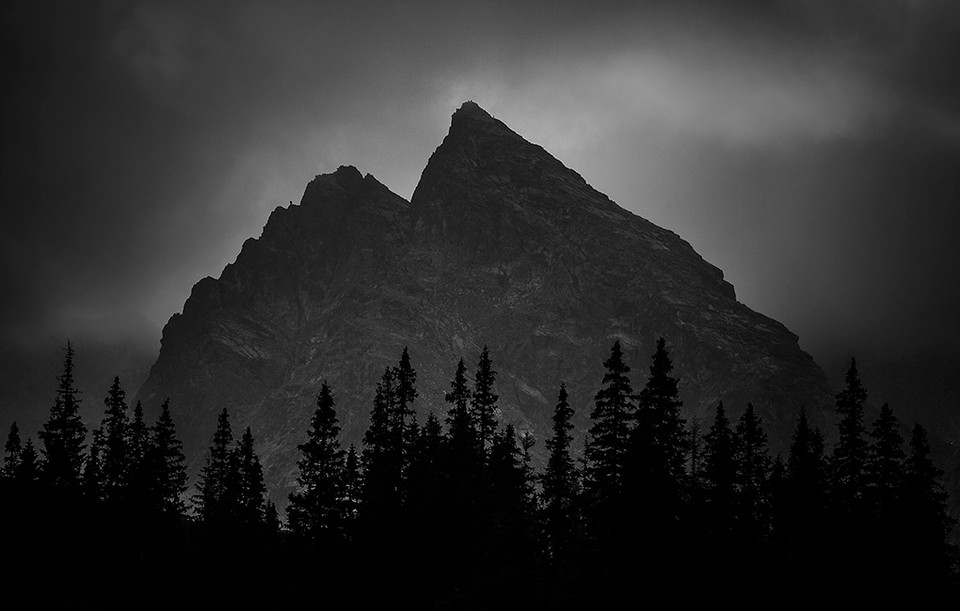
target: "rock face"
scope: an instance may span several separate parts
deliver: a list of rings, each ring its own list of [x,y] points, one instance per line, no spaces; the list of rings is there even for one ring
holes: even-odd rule
[[[198,282],[180,314],[174,315],[164,329],[161,352],[139,396],[150,409],[169,396],[193,473],[200,467],[220,409],[229,407],[235,428],[253,426],[273,498],[284,503],[296,474],[296,446],[304,438],[321,380],[327,380],[333,389],[346,442],[358,442],[366,426],[376,380],[407,346],[418,373],[419,413],[446,411],[443,399],[459,357],[473,367],[483,344],[488,345],[497,370],[502,419],[545,439],[559,383],[565,381],[583,431],[603,373],[602,364],[615,338],[622,342],[635,389],[642,388],[656,340],[664,335],[674,360],[687,416],[704,416],[721,398],[735,416],[751,400],[767,422],[774,443],[782,447],[802,406],[818,419],[832,408],[832,396],[823,373],[784,326],[740,304],[721,271],[703,260],[682,238],[617,206],[537,145],[529,143],[470,101],[454,113],[448,136],[431,157],[410,203],[350,166],[312,180],[299,204],[273,211],[260,238],[246,241],[236,261],[217,278]]]

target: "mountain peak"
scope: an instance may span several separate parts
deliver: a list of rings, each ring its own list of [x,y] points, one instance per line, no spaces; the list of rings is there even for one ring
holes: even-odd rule
[[[459,118],[468,118],[478,120],[493,120],[493,117],[476,103],[471,100],[466,101],[454,112],[453,116],[454,122]]]

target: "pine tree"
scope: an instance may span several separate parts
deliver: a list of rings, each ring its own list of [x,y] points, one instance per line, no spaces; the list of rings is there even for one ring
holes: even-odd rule
[[[28,438],[24,445],[19,464],[14,476],[16,484],[21,487],[30,487],[40,479],[42,471],[42,466],[32,440]]]
[[[20,465],[23,449],[18,427],[16,422],[13,422],[10,427],[5,445],[5,453],[2,474],[5,479],[13,479]]]
[[[888,404],[884,403],[870,433],[871,442],[869,446],[869,490],[875,518],[883,525],[892,519],[904,477],[904,463],[906,456],[903,449],[903,438],[899,430],[899,422]]]
[[[105,436],[101,428],[93,430],[93,441],[89,448],[84,467],[82,484],[85,496],[92,501],[100,501],[106,497],[105,488],[104,463],[105,445]]]
[[[150,489],[151,505],[161,512],[170,515],[181,515],[185,508],[181,497],[186,488],[187,475],[184,464],[185,458],[182,452],[182,444],[176,433],[169,406],[169,397],[162,402],[160,414],[152,429],[147,459]]]
[[[573,438],[571,433],[574,427],[572,423],[573,411],[569,404],[565,384],[561,383],[557,401],[553,416],[553,436],[545,442],[549,453],[546,469],[541,479],[544,510],[545,533],[554,559],[568,548],[573,533],[574,523],[573,509],[576,492],[576,474],[575,465],[570,453],[570,448]]]
[[[623,362],[623,353],[618,339],[612,347],[610,357],[603,363],[607,371],[602,379],[603,388],[595,395],[595,406],[591,413],[592,424],[589,433],[586,455],[588,466],[586,484],[593,504],[603,505],[622,497],[624,471],[630,433],[630,426],[635,408],[632,399],[632,389],[627,375],[631,369]]]
[[[363,476],[360,458],[355,446],[351,444],[346,453],[343,470],[344,475],[342,505],[342,514],[344,519],[345,533],[348,538],[352,536],[354,526],[360,513],[363,494]]]
[[[121,386],[119,376],[115,378],[104,400],[105,413],[101,428],[103,439],[102,465],[103,493],[107,500],[116,501],[121,499],[129,482],[130,457],[129,452],[129,426],[125,393]]]
[[[857,523],[862,509],[862,493],[866,489],[868,456],[863,421],[864,404],[867,394],[860,381],[855,359],[851,359],[851,364],[845,378],[845,388],[836,395],[836,406],[839,418],[839,437],[833,451],[831,466],[832,475],[831,488],[831,497],[838,511]]]
[[[64,489],[73,490],[79,489],[81,482],[81,471],[84,463],[83,452],[85,444],[86,428],[79,414],[79,391],[74,387],[73,366],[74,353],[71,342],[67,343],[62,375],[58,377],[58,387],[54,404],[39,436],[43,444],[44,464],[43,476],[45,480],[53,485]]]
[[[416,447],[412,459],[409,477],[409,490],[408,515],[412,516],[417,523],[426,524],[431,523],[430,516],[440,516],[441,488],[446,473],[445,454],[445,440],[441,423],[435,413],[431,411],[428,415],[425,423],[417,438]]]
[[[687,426],[687,443],[689,459],[688,462],[688,471],[691,488],[695,490],[699,488],[701,483],[704,456],[703,435],[701,428],[701,422],[698,417],[694,417]]]
[[[239,524],[246,527],[254,527],[264,524],[265,497],[266,490],[261,462],[254,448],[254,439],[248,426],[232,453],[231,464],[233,472],[229,480],[235,487],[234,491],[228,493],[228,497],[235,503],[233,510]]]
[[[710,510],[710,516],[718,533],[728,533],[734,527],[736,465],[734,457],[734,438],[721,400],[716,409],[714,421],[704,438],[705,448],[704,475],[707,502]]]
[[[279,513],[275,504],[268,499],[265,506],[265,513],[264,522],[266,532],[271,535],[278,535],[282,529],[282,525],[280,521]]]
[[[460,480],[460,485],[469,487],[474,484],[483,461],[480,451],[482,447],[478,432],[468,407],[471,396],[467,383],[465,364],[460,358],[454,378],[451,383],[451,391],[445,395],[445,401],[451,404],[446,420],[449,432],[450,463],[449,467],[451,476]]]
[[[491,521],[489,535],[484,539],[485,557],[485,568],[495,575],[489,581],[492,591],[486,593],[495,605],[514,598],[517,588],[529,581],[528,575],[533,566],[538,564],[537,551],[538,541],[528,457],[533,444],[531,435],[521,435],[521,446],[518,445],[514,427],[508,424],[501,432],[494,434],[490,448],[487,474],[489,495],[488,506],[485,517]]]
[[[197,485],[198,492],[194,499],[198,515],[201,521],[209,523],[223,522],[228,518],[230,507],[228,496],[228,484],[231,477],[231,447],[233,440],[228,411],[225,407],[218,417],[217,426],[206,460],[206,464],[202,467]]]
[[[499,397],[493,390],[497,372],[493,370],[488,348],[484,344],[479,360],[475,376],[475,383],[474,390],[471,400],[471,408],[480,442],[486,451],[487,445],[492,442],[497,423],[496,418],[497,404]]]
[[[736,479],[738,498],[738,513],[742,527],[748,537],[755,540],[766,522],[768,513],[768,485],[771,463],[767,447],[767,435],[763,428],[761,419],[756,413],[752,404],[748,403],[745,411],[739,419],[735,433],[735,449]]]
[[[665,346],[665,341],[662,337],[658,340],[655,353],[652,358],[648,380],[638,396],[638,411],[650,413],[654,446],[668,480],[679,483],[683,480],[685,473],[684,465],[687,452],[685,426],[680,410],[683,404],[679,398],[678,379],[672,376],[673,365]]]
[[[946,600],[952,574],[951,561],[951,549],[946,539],[954,522],[947,512],[947,495],[942,483],[943,471],[936,467],[930,457],[930,447],[926,431],[920,424],[915,424],[911,436],[902,489],[901,523],[904,527],[901,555],[905,574],[900,576],[911,586],[912,599],[916,603],[940,603]]]
[[[823,453],[823,439],[819,429],[810,428],[805,412],[801,412],[797,426],[791,441],[781,499],[781,525],[779,538],[787,547],[787,553],[797,559],[799,576],[804,580],[818,579],[813,573],[823,562],[825,534],[825,514],[827,494],[827,481],[826,466]]]
[[[396,409],[393,421],[394,434],[397,438],[394,442],[396,451],[400,453],[399,459],[402,466],[401,471],[404,477],[409,466],[417,433],[416,409],[412,406],[419,395],[416,388],[417,374],[410,361],[407,347],[404,347],[398,366],[394,368],[394,375],[396,391]]]
[[[302,457],[298,460],[297,491],[289,495],[290,502],[287,511],[290,528],[294,534],[312,541],[330,541],[340,539],[343,535],[345,516],[344,500],[346,496],[345,485],[344,453],[340,446],[339,438],[340,432],[331,391],[324,380],[316,402],[317,407],[313,415],[305,443],[297,445]],[[353,455],[356,463],[355,449]]]
[[[392,425],[395,421],[397,409],[396,381],[393,370],[387,368],[381,378],[376,389],[373,407],[370,418],[370,424],[363,437],[364,448],[362,455],[365,475],[362,517],[367,527],[379,530],[388,528],[387,520],[395,519],[401,504],[400,496],[402,483],[401,465],[398,464],[397,439]]]

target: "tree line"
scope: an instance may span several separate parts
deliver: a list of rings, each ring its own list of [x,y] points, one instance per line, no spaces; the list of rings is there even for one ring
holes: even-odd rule
[[[416,374],[407,351],[379,377],[362,447],[342,447],[334,391],[324,381],[299,453],[295,491],[289,494],[285,525],[267,494],[251,428],[235,440],[226,408],[221,412],[187,517],[185,462],[166,400],[154,425],[146,426],[139,402],[130,413],[118,378],[107,392],[103,419],[87,448],[73,376],[73,350],[69,344],[50,417],[39,434],[42,454],[12,426],[5,447],[2,487],[13,494],[5,504],[4,528],[19,520],[29,537],[65,552],[85,552],[92,564],[62,578],[93,606],[112,600],[164,607],[177,592],[190,591],[198,605],[240,601],[412,602],[430,608],[564,608],[619,604],[624,600],[704,605],[726,600],[748,607],[804,607],[944,601],[957,595],[955,557],[941,471],[932,463],[926,431],[917,423],[906,442],[893,410],[884,403],[872,425],[864,422],[866,395],[853,360],[836,400],[837,438],[828,451],[823,433],[801,412],[786,456],[771,454],[761,417],[749,403],[733,422],[720,401],[710,423],[686,422],[670,355],[661,337],[642,388],[634,390],[619,341],[611,346],[582,451],[574,447],[574,415],[564,383],[559,384],[544,469],[535,469],[531,454],[534,437],[500,421],[495,368],[485,346],[471,377],[462,358],[453,372],[444,412],[418,420]],[[180,590],[152,590],[143,580],[178,580]],[[23,584],[35,582],[28,563],[23,565]],[[34,600],[25,586],[22,600]]]

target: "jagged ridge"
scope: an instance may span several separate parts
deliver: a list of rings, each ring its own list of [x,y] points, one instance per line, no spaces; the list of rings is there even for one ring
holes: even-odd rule
[[[346,441],[358,441],[365,427],[376,379],[408,345],[420,378],[420,412],[446,410],[442,399],[457,359],[475,360],[483,343],[489,344],[498,372],[503,418],[544,438],[558,383],[565,380],[582,429],[601,375],[601,362],[614,338],[621,339],[639,389],[657,338],[665,335],[674,354],[688,415],[701,415],[722,397],[735,414],[750,399],[773,427],[774,442],[782,444],[801,405],[815,412],[831,404],[824,375],[784,326],[737,303],[733,287],[682,238],[617,206],[540,147],[529,143],[470,101],[454,113],[449,133],[430,159],[409,204],[374,179],[348,166],[310,182],[299,205],[274,210],[259,239],[246,241],[238,258],[218,278],[200,280],[184,307],[166,326],[160,355],[141,394],[148,406],[169,395],[183,429],[186,452],[194,470],[200,464],[218,410],[228,406],[238,423],[254,426],[273,496],[282,502],[295,474],[295,448],[306,430],[319,383],[326,378],[334,390]]]

